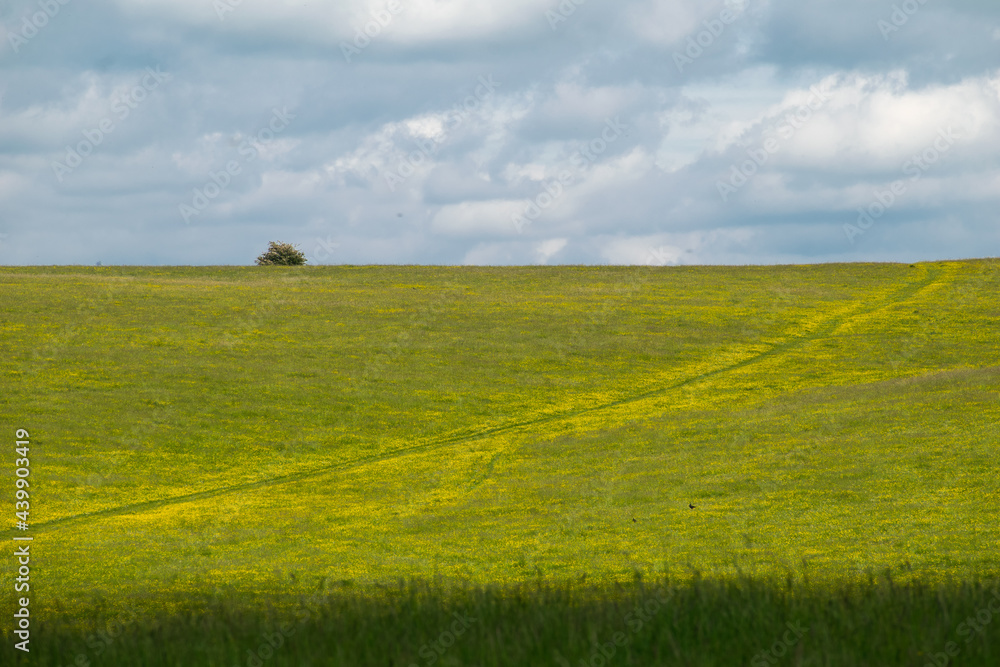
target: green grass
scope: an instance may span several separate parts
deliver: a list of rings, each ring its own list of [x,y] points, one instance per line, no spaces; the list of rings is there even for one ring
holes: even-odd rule
[[[678,586],[665,579],[649,583],[639,580],[613,587],[592,586],[579,582],[533,582],[514,586],[449,588],[424,581],[385,585],[375,593],[356,593],[340,588],[321,591],[282,608],[239,597],[186,596],[173,614],[153,616],[115,609],[97,599],[92,602],[93,625],[83,630],[64,616],[44,621],[34,664],[191,665],[484,665],[671,665],[923,665],[944,659],[955,665],[995,665],[1000,657],[999,614],[982,624],[990,606],[1000,609],[1000,588],[968,583],[950,586],[899,585],[884,577],[829,589],[783,581],[695,579]]]
[[[299,600],[322,593],[307,624],[264,664],[425,665],[419,649],[457,607],[471,606],[486,620],[439,659],[438,664],[557,664],[556,651],[574,664],[623,626],[622,599],[647,596],[633,580],[670,582],[671,602],[609,664],[748,664],[789,621],[812,628],[782,664],[923,664],[951,638],[963,647],[954,664],[998,664],[998,624],[987,624],[969,645],[956,635],[962,615],[982,609],[999,574],[1000,504],[996,490],[1000,412],[1000,262],[985,261],[768,267],[547,267],[523,268],[359,267],[0,267],[0,420],[11,435],[0,483],[13,489],[13,429],[31,432],[33,588],[38,647],[31,664],[69,665],[79,652],[97,664],[235,664],[267,623],[296,618]],[[110,615],[137,618],[99,658],[85,641]],[[15,565],[10,557],[0,560],[4,591],[11,591]],[[417,588],[390,595],[400,577]]]

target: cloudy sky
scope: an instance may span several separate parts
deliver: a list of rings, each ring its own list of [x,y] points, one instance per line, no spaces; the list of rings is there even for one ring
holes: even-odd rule
[[[1000,2],[984,0],[457,0],[10,0],[0,4],[0,264],[251,264],[271,239],[296,243],[314,263],[525,264],[734,264],[962,258],[1000,255]]]

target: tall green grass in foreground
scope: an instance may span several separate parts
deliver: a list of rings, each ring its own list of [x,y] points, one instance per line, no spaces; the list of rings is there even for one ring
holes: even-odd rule
[[[678,586],[666,580],[594,587],[582,582],[531,582],[511,587],[448,589],[425,581],[383,586],[376,594],[326,590],[278,608],[232,597],[183,600],[185,606],[165,618],[110,611],[95,601],[95,624],[83,631],[67,619],[45,620],[32,665],[92,664],[160,666],[205,665],[232,667],[350,665],[360,667],[443,665],[593,667],[617,665],[657,666],[804,665],[824,666],[935,665],[994,666],[1000,663],[1000,586],[969,583],[949,585],[896,584],[884,576],[830,589],[793,581],[693,580]]]
[[[42,665],[382,665],[593,664],[830,664],[857,665],[996,664],[999,629],[990,583],[1000,580],[1000,309],[1000,262],[984,261],[784,267],[297,267],[0,267],[0,425],[31,431],[32,662]],[[627,613],[667,580],[672,596],[633,633]],[[0,619],[14,608],[15,559],[0,557]],[[432,648],[466,607],[476,619],[444,653]],[[262,635],[301,618],[269,657],[253,656]],[[0,622],[0,664],[16,660],[10,623]],[[13,490],[14,454],[3,446],[0,486]],[[397,593],[397,580],[434,583]],[[791,642],[789,623],[808,632]]]

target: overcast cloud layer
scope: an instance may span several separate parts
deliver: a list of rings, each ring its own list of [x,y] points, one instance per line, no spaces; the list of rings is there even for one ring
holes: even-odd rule
[[[337,0],[15,0],[0,7],[0,264],[250,264],[271,239],[297,243],[313,263],[529,264],[733,264],[962,258],[1000,255],[1000,4],[994,0],[743,0]]]

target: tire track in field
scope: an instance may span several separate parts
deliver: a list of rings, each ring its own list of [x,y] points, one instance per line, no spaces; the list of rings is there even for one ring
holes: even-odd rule
[[[559,413],[472,432],[459,433],[391,451],[361,457],[261,480],[221,487],[214,489],[78,514],[32,524],[30,531],[37,532],[82,520],[140,513],[174,504],[210,499],[234,492],[249,491],[298,481],[333,472],[389,460],[410,454],[431,451],[462,442],[469,442],[499,434],[525,431],[542,424],[609,409],[664,394],[682,387],[748,366],[788,351],[806,343],[827,337],[839,326],[851,318],[872,313],[909,300],[921,291],[931,286],[942,272],[940,268],[928,267],[926,277],[901,287],[888,297],[867,307],[862,304],[851,312],[832,317],[813,331],[802,335],[790,334],[787,340],[744,360],[654,389],[603,404]],[[7,529],[9,535],[17,532],[13,529]]]

